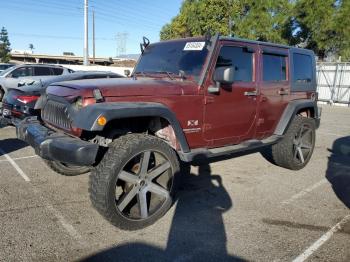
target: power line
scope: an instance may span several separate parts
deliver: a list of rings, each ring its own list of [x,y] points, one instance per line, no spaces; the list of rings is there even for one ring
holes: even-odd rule
[[[11,0],[11,2],[7,2],[6,4],[19,4],[22,9],[24,5],[25,6],[41,9],[44,8],[57,9],[66,11],[71,12],[82,12],[78,10],[81,9],[77,6],[74,7],[70,6],[70,7],[58,4],[52,3],[48,3],[44,1],[42,2],[39,0],[34,1],[32,4],[29,2],[25,2],[18,0]],[[27,0],[29,1],[31,0]],[[39,1],[39,5],[38,3]]]
[[[83,40],[83,37],[67,36],[50,35],[42,34],[35,34],[17,33],[12,33],[9,35],[14,36],[22,37],[35,38],[39,38],[56,39],[60,39],[77,40]],[[103,41],[115,41],[115,38],[101,37],[97,37],[94,39],[98,40]],[[91,39],[93,38],[88,38]]]
[[[21,9],[24,7],[21,5],[17,5],[14,3],[7,3],[5,4],[10,4],[10,6],[6,6],[4,5],[1,6],[2,9],[6,9],[15,13],[21,12],[22,13],[26,13],[28,16],[28,11],[36,12],[35,16],[40,15],[55,15],[63,17],[75,18],[82,13],[69,12],[65,12],[64,15],[61,11],[60,13],[52,11],[51,9],[39,8],[34,8],[29,7],[25,9]],[[38,12],[38,11],[42,11],[43,12]]]
[[[106,3],[107,2],[101,3],[104,1],[95,2],[97,1],[90,0],[97,5],[98,4],[108,7],[112,7],[107,9],[111,9],[113,8],[118,10],[119,9],[123,9],[127,11],[131,11],[131,12],[135,10],[141,11],[141,12],[144,16],[146,12],[151,10],[157,13],[158,17],[163,15],[168,19],[173,16],[175,15],[167,11],[166,7],[164,8],[159,8],[153,5],[139,1],[135,2],[137,3],[132,3],[134,1],[128,0],[130,1],[124,1],[123,4],[127,4],[131,3],[131,7],[129,6],[121,5],[120,3],[114,2],[110,0]],[[163,2],[166,3],[166,1]]]
[[[144,22],[144,26],[147,28],[152,28],[158,30],[161,26],[162,25],[156,24],[150,20],[124,14],[122,16],[118,16],[102,11],[98,8],[95,7],[96,13],[97,15],[98,13],[100,17],[107,20],[117,21],[122,24],[127,25],[142,21]],[[139,25],[139,23],[136,24]]]
[[[113,6],[115,5],[109,3],[101,5],[96,5],[96,7],[105,12],[108,12],[115,15],[120,10],[123,15],[130,14],[134,16],[132,17],[137,17],[137,19],[142,19],[144,18],[150,21],[154,21],[154,17],[150,18],[152,17],[146,18],[147,14],[151,14],[153,12],[145,12],[146,8],[142,9],[138,8],[138,6],[137,5],[130,8],[121,5],[117,6]],[[170,20],[171,16],[172,15],[164,15],[164,10],[156,10],[158,11],[153,11],[157,13],[157,18],[161,18],[164,20]]]

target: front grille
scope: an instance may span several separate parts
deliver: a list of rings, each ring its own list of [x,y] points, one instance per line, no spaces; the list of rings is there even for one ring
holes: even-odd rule
[[[50,100],[48,100],[42,112],[42,119],[50,124],[52,124],[58,127],[61,127],[67,130],[71,129],[71,122],[67,115],[66,111],[67,105],[66,105],[62,103]]]

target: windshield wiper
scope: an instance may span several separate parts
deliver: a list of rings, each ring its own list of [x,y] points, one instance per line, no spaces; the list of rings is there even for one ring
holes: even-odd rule
[[[145,73],[152,73],[150,74],[154,73],[161,74],[165,74],[172,80],[174,80],[174,76],[179,77],[177,74],[169,71],[148,71]]]
[[[141,74],[144,78],[146,76],[144,72],[142,71],[137,71],[139,72],[135,72],[134,75],[136,75]]]

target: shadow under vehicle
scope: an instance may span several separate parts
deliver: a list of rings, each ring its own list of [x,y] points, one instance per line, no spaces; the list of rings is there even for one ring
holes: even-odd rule
[[[326,177],[331,184],[333,189],[339,200],[343,202],[346,207],[350,208],[350,136],[346,136],[338,139],[334,141],[332,148],[330,149],[331,155],[328,161],[328,167],[326,173]]]

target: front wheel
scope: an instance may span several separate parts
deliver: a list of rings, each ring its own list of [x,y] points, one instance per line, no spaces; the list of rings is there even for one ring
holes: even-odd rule
[[[300,116],[295,116],[286,133],[284,138],[278,143],[272,146],[271,150],[273,162],[279,166],[293,170],[298,170],[304,168],[310,160],[314,150],[315,144],[316,132],[315,134],[316,127],[314,119]]]
[[[92,170],[90,177],[90,196],[93,206],[108,220],[117,227],[127,230],[135,230],[151,225],[164,215],[169,209],[173,203],[174,195],[178,182],[179,164],[176,153],[170,146],[160,139],[148,135],[138,134],[128,134],[117,139],[110,145],[108,150],[98,166]]]

